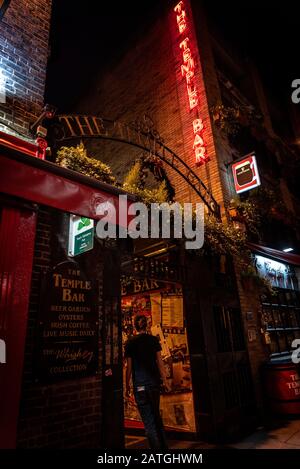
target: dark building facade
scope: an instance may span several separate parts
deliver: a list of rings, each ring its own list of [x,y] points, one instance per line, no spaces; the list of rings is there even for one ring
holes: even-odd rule
[[[1,43],[0,50],[1,63],[0,144],[1,173],[0,180],[1,203],[0,212],[0,278],[1,282],[0,313],[1,360],[0,373],[0,448],[79,447],[100,447],[107,444],[103,427],[108,412],[116,423],[122,416],[114,406],[119,394],[109,388],[102,389],[102,368],[104,309],[113,320],[112,334],[118,326],[118,307],[120,294],[119,255],[115,246],[106,247],[96,242],[93,251],[85,249],[94,239],[94,221],[97,217],[97,204],[107,200],[117,204],[120,190],[65,169],[45,160],[47,143],[44,128],[38,128],[49,109],[45,107],[43,98],[48,52],[48,36],[50,25],[51,1],[6,1],[6,9],[0,20]],[[69,244],[70,226],[88,227],[74,245]],[[121,431],[114,439],[114,444],[120,447],[123,443]],[[71,255],[75,249],[84,249],[79,259]],[[120,347],[115,343],[115,360],[119,361]]]
[[[217,33],[201,2],[183,1],[164,4],[154,23],[130,47],[116,66],[100,78],[92,91],[82,102],[78,109],[83,114],[95,114],[133,124],[142,128],[146,120],[163,139],[164,143],[183,159],[210,191],[219,206],[223,224],[234,224],[238,230],[246,230],[256,268],[275,288],[275,295],[271,298],[249,283],[239,265],[238,259],[220,257],[198,261],[185,260],[184,305],[191,363],[195,422],[194,430],[203,436],[226,436],[239,431],[265,412],[268,405],[264,400],[261,374],[262,364],[269,360],[288,357],[292,349],[292,342],[299,334],[298,257],[284,253],[283,249],[291,246],[297,251],[299,243],[298,219],[299,215],[297,193],[287,174],[300,162],[297,152],[286,144],[273,128],[274,104],[268,100],[254,63],[242,59],[226,45],[226,41]],[[131,162],[141,154],[123,149],[116,143],[92,140],[86,143],[91,153],[110,165],[121,181]],[[267,204],[267,194],[276,194],[279,200],[270,204],[267,210],[271,216],[261,223],[257,233],[252,233],[244,218],[237,215],[234,205],[253,203],[260,193],[262,198],[257,206]],[[187,181],[169,165],[164,166],[175,191],[175,200],[183,202],[200,200],[191,183]],[[251,181],[243,180],[245,168],[254,168]],[[282,206],[286,216],[278,214],[276,203]],[[260,189],[250,190],[258,184]],[[293,319],[288,313],[293,309]]]
[[[171,391],[161,397],[162,416],[167,430],[186,433],[206,439],[225,440],[254,427],[266,410],[261,375],[262,364],[271,359],[290,357],[292,340],[299,336],[298,256],[281,251],[286,247],[298,248],[299,236],[296,227],[298,204],[292,184],[283,169],[296,163],[298,157],[274,131],[266,97],[254,66],[239,59],[226,49],[225,43],[213,33],[205,10],[198,1],[163,2],[155,20],[126,52],[122,60],[97,82],[75,111],[82,114],[56,117],[64,127],[64,134],[53,132],[53,121],[46,123],[52,155],[45,154],[45,144],[29,131],[29,126],[42,114],[51,2],[29,3],[15,0],[10,3],[0,24],[5,40],[1,46],[1,64],[5,62],[6,100],[1,106],[1,195],[0,258],[2,295],[0,305],[0,338],[6,341],[8,362],[0,365],[1,381],[6,384],[0,389],[0,439],[2,447],[94,447],[119,448],[124,445],[124,427],[142,428],[134,400],[123,399],[123,345],[131,334],[134,317],[138,312],[147,315],[149,330],[160,338]],[[136,199],[118,187],[106,184],[55,164],[56,151],[63,145],[74,145],[83,139],[89,154],[110,165],[120,185],[136,158],[159,161],[160,179],[168,180],[174,191],[174,200],[181,202],[204,202],[207,220],[219,220],[237,236],[245,229],[256,269],[274,286],[275,296],[262,295],[251,275],[245,275],[238,258],[223,250],[216,253],[205,247],[198,255],[185,249],[179,240],[99,240],[95,234],[99,204],[110,203],[118,209],[118,195],[128,195],[128,203]],[[273,217],[252,232],[240,211],[260,183],[257,197],[267,198],[268,191],[278,194],[281,203],[266,207]],[[295,370],[286,378],[297,384],[291,388],[298,389],[299,378]]]

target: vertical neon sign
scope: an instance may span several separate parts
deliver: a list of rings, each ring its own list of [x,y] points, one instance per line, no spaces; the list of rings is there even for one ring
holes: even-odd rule
[[[190,111],[193,111],[194,117],[192,124],[193,132],[194,136],[193,149],[196,165],[202,165],[209,160],[203,138],[203,128],[204,130],[203,122],[199,114],[199,97],[196,83],[195,72],[195,63],[191,48],[190,47],[190,42],[191,32],[189,32],[189,25],[183,0],[181,1],[174,7],[179,35],[183,37],[183,39],[179,44],[182,56],[181,73],[185,80],[187,89],[187,93]]]

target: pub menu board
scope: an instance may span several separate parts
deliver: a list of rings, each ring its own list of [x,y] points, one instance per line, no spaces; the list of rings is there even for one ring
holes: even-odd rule
[[[36,378],[44,382],[68,379],[75,379],[96,374],[98,367],[98,350],[99,328],[95,283],[81,270],[77,263],[67,261],[58,265],[44,275],[42,286],[42,291],[39,314],[37,346],[35,364]]]
[[[162,323],[163,327],[175,327],[182,328],[184,327],[183,310],[183,299],[182,295],[172,294],[167,294],[162,297]]]

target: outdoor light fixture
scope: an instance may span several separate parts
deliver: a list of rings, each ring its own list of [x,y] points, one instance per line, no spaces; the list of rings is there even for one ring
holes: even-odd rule
[[[56,107],[48,104],[46,104],[43,109],[42,112],[38,118],[30,125],[30,129],[33,134],[39,133],[37,131],[38,127],[42,132],[43,127],[41,126],[45,118],[50,119],[54,118],[56,111]]]
[[[282,250],[284,251],[282,252],[286,252],[287,253],[293,251],[293,248],[286,248]]]
[[[253,189],[257,187],[261,184],[257,164],[255,153],[251,153],[243,158],[244,159],[232,163],[232,170],[235,190],[237,194]]]

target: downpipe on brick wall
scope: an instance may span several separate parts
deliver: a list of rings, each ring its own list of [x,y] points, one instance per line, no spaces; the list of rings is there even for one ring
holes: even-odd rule
[[[0,339],[0,364],[6,364],[6,344],[4,340]]]

